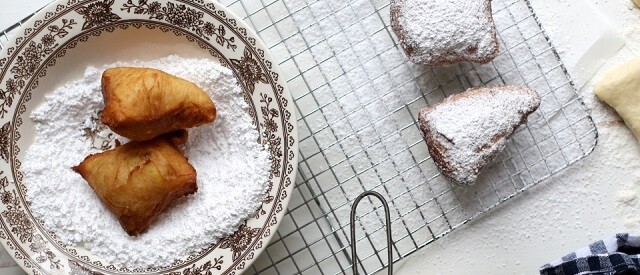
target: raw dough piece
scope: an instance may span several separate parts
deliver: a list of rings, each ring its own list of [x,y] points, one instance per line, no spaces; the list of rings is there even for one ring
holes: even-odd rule
[[[481,63],[487,63],[494,59],[498,52],[497,32],[492,17],[491,0],[391,0],[391,25],[398,38],[407,57],[413,62],[430,66],[440,66],[453,64],[462,61],[469,61]]]
[[[145,68],[112,68],[105,71],[102,76],[102,87],[105,106],[101,116],[102,122],[118,134],[133,140],[149,140],[161,134],[181,129],[189,128],[213,122],[216,116],[216,109],[213,102],[206,92],[194,84],[188,81],[155,69]]]
[[[640,58],[626,62],[607,74],[595,85],[594,92],[597,97],[616,110],[623,119],[638,141],[640,141]]]
[[[84,161],[73,169],[84,178],[111,212],[115,214],[124,230],[131,236],[136,236],[145,231],[160,213],[164,211],[174,200],[197,191],[196,178],[196,172],[176,146],[186,142],[187,136],[186,130],[181,130],[146,141],[133,141],[126,144],[104,152],[88,156]]]
[[[483,167],[499,154],[505,147],[508,139],[520,125],[524,123],[529,115],[537,109],[541,100],[539,94],[533,90],[525,87],[501,86],[497,87],[469,89],[465,92],[448,97],[441,103],[423,108],[419,114],[419,124],[428,147],[429,153],[444,176],[459,185],[470,185],[474,183]]]

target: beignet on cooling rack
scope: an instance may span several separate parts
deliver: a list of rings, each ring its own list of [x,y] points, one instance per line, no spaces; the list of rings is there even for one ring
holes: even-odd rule
[[[497,156],[505,147],[508,139],[520,125],[524,123],[529,115],[538,108],[541,100],[537,92],[529,88],[509,86],[470,89],[465,92],[448,97],[441,103],[426,107],[419,112],[419,125],[423,133],[430,154],[444,177],[459,185],[470,185],[474,183],[483,167]]]
[[[159,70],[147,68],[133,68],[123,67],[104,70],[102,77],[102,89],[105,106],[101,116],[101,121],[115,132],[132,140],[149,140],[159,135],[181,129],[194,127],[213,122],[216,116],[216,107],[207,93],[195,84],[181,78],[171,75]]]
[[[490,0],[391,0],[391,26],[397,36],[406,55],[412,62],[430,66],[438,66],[449,65],[463,61],[469,61],[481,63],[487,63],[494,59],[498,52],[498,46],[497,33],[493,20]]]
[[[197,191],[195,168],[190,165],[177,146],[186,142],[187,136],[186,130],[181,130],[163,135],[148,141],[133,141],[110,150],[89,156],[81,163],[73,169],[84,178],[106,206],[118,219],[124,230],[131,236],[136,236],[145,231],[151,224],[174,200]]]

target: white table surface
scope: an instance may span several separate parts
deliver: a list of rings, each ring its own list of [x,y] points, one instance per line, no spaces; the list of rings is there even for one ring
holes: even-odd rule
[[[597,0],[531,0],[532,4],[569,70],[582,88],[581,93],[597,125],[600,136],[596,150],[583,160],[542,183],[481,218],[470,223],[422,249],[396,265],[396,274],[510,274],[536,274],[539,266],[600,238],[620,232],[628,232],[639,224],[630,221],[640,221],[619,202],[620,192],[640,182],[640,167],[640,148],[634,138],[613,112],[594,99],[591,88],[593,79],[597,79],[614,66],[637,55],[640,43],[640,30],[636,33],[633,29],[640,29],[640,9],[635,8],[630,0],[601,1]],[[49,0],[0,0],[0,31],[46,4]],[[0,246],[0,274],[24,274],[7,253]],[[614,37],[606,29],[627,40],[627,45],[618,52]]]

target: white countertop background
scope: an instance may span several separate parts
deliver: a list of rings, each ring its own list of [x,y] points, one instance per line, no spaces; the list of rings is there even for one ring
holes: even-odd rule
[[[640,203],[640,195],[634,190],[640,190],[640,147],[617,115],[594,98],[591,88],[593,81],[621,62],[632,58],[640,53],[640,10],[634,6],[631,0],[530,0],[536,12],[573,77],[581,88],[580,92],[590,110],[599,131],[599,140],[595,150],[589,156],[502,205],[495,210],[451,233],[413,254],[396,265],[395,274],[535,274],[541,265],[601,238],[620,232],[640,233],[640,214],[636,214]],[[46,4],[49,0],[0,0],[0,30],[4,29]],[[7,253],[0,246],[0,274],[24,274]]]

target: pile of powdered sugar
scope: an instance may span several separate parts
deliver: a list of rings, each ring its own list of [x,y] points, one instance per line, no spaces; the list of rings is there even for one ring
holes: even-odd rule
[[[260,207],[268,186],[269,156],[266,150],[257,142],[259,135],[247,111],[249,107],[243,99],[242,92],[231,71],[214,61],[182,58],[172,56],[147,62],[137,61],[108,65],[101,69],[90,67],[86,70],[84,79],[69,83],[46,97],[45,103],[30,114],[36,126],[35,142],[27,151],[23,167],[27,195],[33,214],[44,222],[45,228],[69,245],[82,246],[111,264],[133,268],[166,266],[179,258],[209,246],[233,232]],[[181,200],[160,216],[147,232],[137,237],[128,236],[115,218],[100,201],[88,184],[70,168],[78,164],[90,154],[99,152],[101,146],[113,145],[115,138],[125,140],[98,123],[97,113],[103,106],[100,84],[101,74],[104,68],[118,66],[150,67],[160,69],[193,82],[209,93],[217,107],[217,117],[214,123],[189,130],[189,139],[183,151],[197,171],[198,192]]]
[[[490,7],[489,1],[483,0],[464,0],[460,1],[440,0],[398,0],[399,14],[398,22],[404,33],[403,38],[404,42],[412,47],[415,52],[408,58],[417,63],[433,63],[441,60],[452,62],[462,56],[474,59],[482,59],[495,53],[497,45],[495,38],[495,28],[492,23],[491,14],[487,11]]]
[[[456,95],[445,100],[442,104],[431,107],[424,114],[427,127],[431,128],[434,137],[438,144],[444,147],[443,156],[452,169],[451,175],[456,182],[472,184],[476,179],[479,171],[491,156],[502,150],[506,146],[507,138],[506,134],[513,132],[522,122],[523,115],[531,112],[536,109],[540,102],[539,96],[534,96],[532,91],[501,87],[485,88],[466,94]],[[496,139],[497,134],[503,134],[500,138]]]

